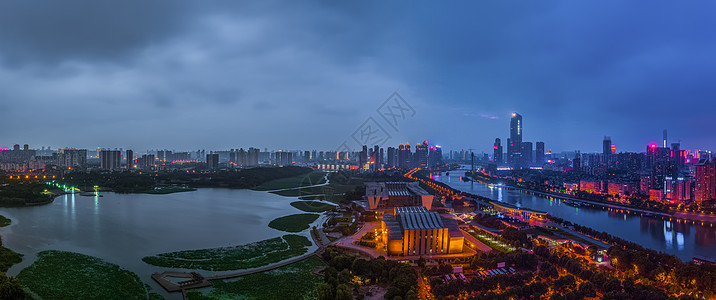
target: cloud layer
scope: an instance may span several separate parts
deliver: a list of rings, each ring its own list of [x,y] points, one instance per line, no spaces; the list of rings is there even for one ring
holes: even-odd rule
[[[127,148],[222,149],[253,146],[284,149],[333,149],[343,142],[394,91],[399,92],[418,112],[392,133],[391,143],[429,139],[451,149],[468,148],[489,149],[494,138],[508,136],[509,114],[517,110],[524,116],[526,140],[545,141],[552,150],[599,150],[603,135],[611,135],[619,150],[642,151],[647,142],[658,140],[664,127],[687,148],[716,148],[715,119],[710,116],[716,107],[716,86],[711,83],[716,71],[716,22],[712,17],[716,7],[708,3],[652,3],[648,6],[618,1],[528,3],[503,1],[493,3],[365,2],[347,4],[214,1],[210,5],[184,1],[124,1],[110,4],[87,0],[52,3],[2,2],[0,6],[0,145],[29,143],[34,146],[122,147]]]

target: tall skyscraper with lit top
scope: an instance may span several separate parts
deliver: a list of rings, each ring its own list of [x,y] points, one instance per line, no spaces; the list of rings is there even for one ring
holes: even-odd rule
[[[509,157],[511,165],[520,165],[522,162],[523,151],[522,150],[523,124],[523,120],[521,115],[517,113],[513,113],[510,124],[510,138],[508,146],[510,151],[510,157]]]

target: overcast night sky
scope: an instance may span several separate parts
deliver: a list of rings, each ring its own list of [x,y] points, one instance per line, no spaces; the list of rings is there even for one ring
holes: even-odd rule
[[[680,140],[684,149],[716,149],[716,6],[713,2],[653,1],[454,1],[449,3],[429,1],[353,1],[315,1],[311,3],[260,1],[84,1],[0,1],[0,147],[29,143],[31,147],[118,147],[142,150],[162,148],[181,150],[245,148],[252,146],[273,149],[334,149],[349,138],[369,116],[381,121],[375,110],[394,92],[398,92],[417,112],[394,129],[386,127],[392,137],[385,145],[428,140],[449,149],[471,148],[487,151],[496,137],[507,140],[510,114],[515,110],[524,116],[525,141],[544,141],[549,150],[600,151],[602,137],[609,134],[619,151],[644,151],[647,143],[660,141],[662,130],[669,129],[670,142]]]

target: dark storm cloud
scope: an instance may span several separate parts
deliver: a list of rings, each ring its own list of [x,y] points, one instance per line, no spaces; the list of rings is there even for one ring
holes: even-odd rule
[[[623,1],[477,2],[342,2],[214,1],[201,3],[185,1],[66,1],[58,2],[0,2],[0,127],[5,146],[14,143],[147,148],[174,147],[181,149],[248,146],[287,148],[335,148],[395,90],[405,97],[418,113],[391,134],[395,143],[428,139],[449,148],[490,148],[495,137],[507,138],[510,112],[518,111],[525,117],[525,136],[529,141],[544,140],[552,150],[599,150],[602,135],[611,135],[620,150],[640,150],[666,128],[687,147],[716,147],[716,137],[708,129],[716,125],[709,113],[716,108],[716,89],[711,82],[715,75],[716,32],[715,5],[710,3],[676,3],[660,1],[648,5]],[[31,119],[27,126],[17,125]]]
[[[150,44],[159,43],[191,23],[191,6],[179,1],[141,1],[137,0],[113,2],[82,0],[76,1],[3,1],[0,5],[0,42],[4,63],[11,65],[20,65],[30,63],[54,63],[68,59],[87,60],[108,60],[121,58]]]

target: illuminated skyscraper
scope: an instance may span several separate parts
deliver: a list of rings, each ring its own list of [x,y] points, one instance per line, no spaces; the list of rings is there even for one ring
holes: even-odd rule
[[[510,159],[511,164],[516,165],[520,165],[522,162],[523,153],[522,149],[523,125],[523,120],[521,115],[513,112],[510,125],[510,138],[508,147],[509,147],[508,151],[511,152]]]
[[[612,145],[612,141],[610,137],[609,136],[605,136],[603,142],[603,144],[602,161],[604,165],[609,166],[612,159],[612,150],[611,152]]]
[[[495,140],[493,152],[493,161],[498,165],[502,164],[503,160],[502,154],[503,150],[501,143],[501,139],[497,138]]]
[[[716,162],[712,162],[707,159],[703,159],[698,162],[696,169],[696,180],[694,196],[694,200],[699,203],[708,200],[716,199]]]

